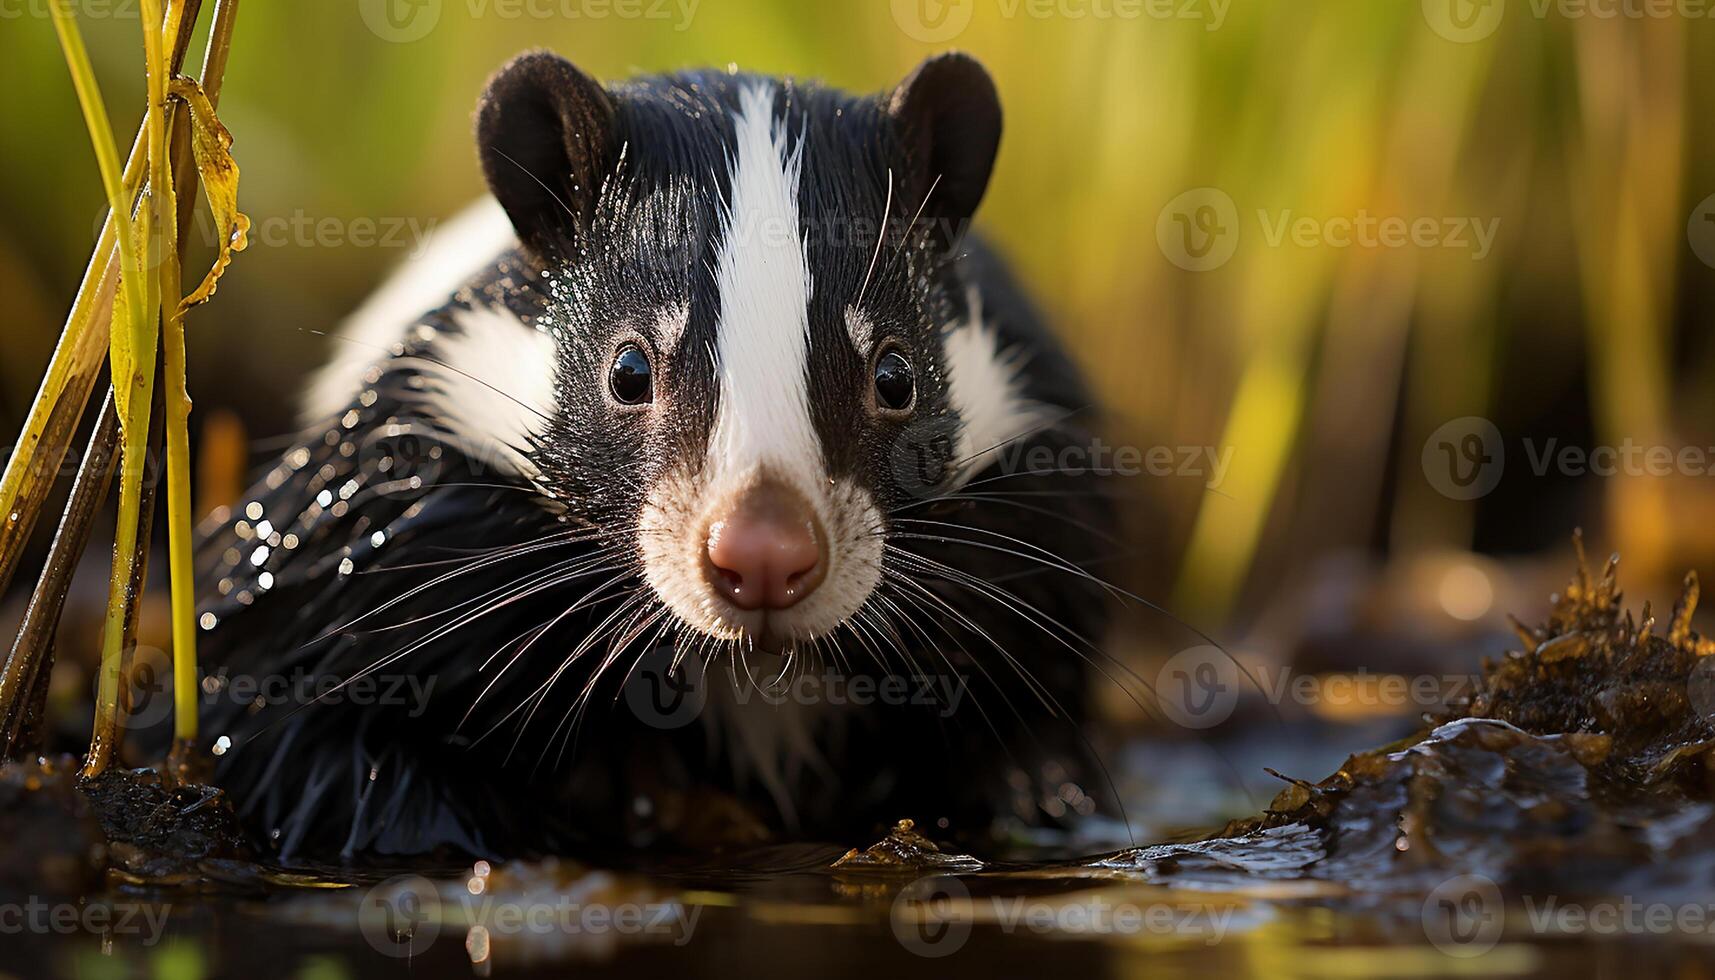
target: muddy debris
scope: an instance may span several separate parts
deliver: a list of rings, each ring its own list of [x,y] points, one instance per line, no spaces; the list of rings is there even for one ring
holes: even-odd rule
[[[919,873],[928,871],[963,872],[982,870],[983,862],[969,855],[944,851],[916,828],[914,820],[902,819],[892,829],[886,838],[863,850],[853,848],[832,864],[835,870],[856,870],[903,871]]]
[[[193,882],[201,878],[203,862],[243,860],[251,855],[230,802],[223,790],[203,784],[185,784],[149,768],[129,770],[114,768],[81,783],[81,790],[90,800],[110,845],[111,871],[139,883],[174,884]]]
[[[78,761],[68,756],[11,763],[0,769],[0,831],[11,844],[0,861],[0,882],[18,884],[40,882],[59,893],[74,894],[98,886],[105,873],[121,884],[171,886],[200,883],[210,877],[229,877],[220,866],[249,860],[250,853],[224,792],[212,786],[181,783],[153,769],[111,769],[95,778],[82,778]]]
[[[1623,609],[1613,558],[1593,577],[1580,550],[1578,571],[1541,626],[1517,628],[1523,647],[1485,665],[1474,695],[1413,738],[1350,757],[1338,771],[1317,783],[1292,778],[1262,815],[1237,821],[1202,842],[1130,849],[1096,863],[1111,870],[1140,871],[1152,879],[1234,888],[1259,879],[1317,879],[1353,892],[1399,892],[1433,886],[1454,874],[1478,874],[1524,887],[1607,893],[1622,878],[1641,891],[1715,884],[1715,779],[1711,778],[1710,748],[1715,745],[1715,644],[1690,629],[1700,590],[1695,576],[1690,576],[1664,630],[1646,606],[1637,618]]]

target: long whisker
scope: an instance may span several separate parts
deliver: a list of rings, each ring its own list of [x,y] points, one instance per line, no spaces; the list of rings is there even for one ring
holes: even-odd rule
[[[1137,594],[1098,577],[1061,559],[1051,561],[982,542],[976,542],[942,536],[901,534],[900,538],[961,545],[1009,554],[1024,560],[1037,562],[1049,569],[1060,571],[1082,578],[1118,597],[1138,603],[1166,617],[1226,656],[1257,691],[1266,693],[1261,683],[1240,660],[1206,632],[1175,615],[1164,607]],[[899,554],[922,560],[933,560],[916,553],[899,550]],[[949,573],[958,571],[938,562],[934,562]],[[1274,712],[1278,724],[1285,725],[1276,708]]]
[[[861,309],[863,300],[875,271],[886,238],[888,218],[890,214],[894,188],[893,170],[890,166],[887,171],[887,186],[883,212],[875,249],[870,263],[856,300],[853,305]]]
[[[425,592],[462,576],[491,567],[498,563],[538,551],[582,542],[574,540],[551,537],[513,551],[480,560],[443,574],[427,582],[420,584],[343,624],[332,629],[303,646],[307,648],[348,630],[366,620]]]
[[[487,381],[444,361],[424,353],[416,353],[395,356],[390,348],[380,345],[368,343],[339,333],[311,328],[302,328],[307,333],[358,346],[370,348],[389,357],[395,362],[415,360],[434,365],[459,375],[490,390],[538,416],[544,421],[553,421],[553,417],[538,406],[531,405],[515,395]]]
[[[594,597],[626,577],[627,571],[621,573],[600,583],[562,611],[534,630],[534,635],[517,650],[507,662],[488,682],[477,695],[461,720],[459,727],[467,723],[486,697],[541,638],[570,616],[581,609],[590,608],[602,601]],[[499,653],[498,649],[496,654],[483,664],[481,670],[485,671]]]

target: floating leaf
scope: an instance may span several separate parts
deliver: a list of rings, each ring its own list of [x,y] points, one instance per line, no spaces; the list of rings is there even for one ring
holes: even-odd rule
[[[233,138],[217,116],[211,100],[195,80],[181,76],[172,81],[171,93],[188,107],[191,116],[192,146],[195,160],[220,237],[219,254],[213,267],[198,287],[180,303],[180,313],[205,302],[213,295],[234,253],[247,249],[251,220],[238,209],[239,169],[231,153]]]

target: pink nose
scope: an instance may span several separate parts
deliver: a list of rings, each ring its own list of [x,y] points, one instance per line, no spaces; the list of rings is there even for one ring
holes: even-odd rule
[[[733,508],[711,523],[707,541],[707,576],[712,587],[736,606],[747,611],[788,608],[805,598],[820,584],[826,569],[825,542],[813,510],[799,494],[776,481],[766,480],[745,492]]]

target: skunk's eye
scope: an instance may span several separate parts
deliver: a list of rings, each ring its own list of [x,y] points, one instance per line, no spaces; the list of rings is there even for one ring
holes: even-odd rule
[[[877,359],[874,374],[874,385],[878,405],[887,411],[903,412],[911,408],[915,395],[914,371],[909,360],[896,349],[888,349]]]
[[[646,353],[635,344],[628,344],[618,349],[609,373],[609,388],[615,400],[624,405],[636,405],[646,403],[652,399],[652,367]]]

